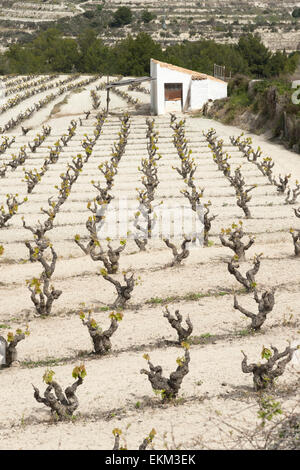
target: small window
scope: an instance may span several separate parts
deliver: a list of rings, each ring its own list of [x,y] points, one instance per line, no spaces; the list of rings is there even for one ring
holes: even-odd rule
[[[166,83],[165,86],[165,101],[174,101],[181,100],[182,98],[182,83]]]

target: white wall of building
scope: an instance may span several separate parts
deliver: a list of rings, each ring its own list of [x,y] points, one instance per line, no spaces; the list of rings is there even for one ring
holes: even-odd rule
[[[151,80],[150,85],[151,108],[151,112],[154,114],[158,114],[157,111],[157,64],[155,63],[151,60],[150,63],[150,74],[151,78],[154,78],[154,80]]]
[[[187,104],[187,97],[191,82],[191,76],[180,72],[163,67],[156,63],[151,60],[151,78],[157,78],[151,81],[151,109],[154,114],[165,114],[165,91],[164,87],[165,83],[182,83],[182,87],[183,109]],[[156,85],[153,84],[156,82]],[[178,106],[176,103],[176,107]]]
[[[165,113],[174,112],[182,112],[182,105],[180,100],[172,101],[170,100],[165,102]]]
[[[185,73],[165,67],[151,60],[150,68],[151,72],[151,78],[157,79],[151,81],[151,110],[153,114],[158,115],[174,110],[179,111],[199,110],[209,99],[215,100],[227,97],[227,83],[211,79],[193,80],[190,74]],[[165,92],[164,87],[165,83],[182,83],[182,110],[180,102],[175,102],[169,101],[166,105],[165,98]]]
[[[191,89],[191,101],[190,110],[196,110],[201,108],[209,99],[214,100],[223,98],[227,97],[227,83],[210,79],[204,80],[192,80]]]
[[[193,110],[202,108],[203,105],[208,101],[209,91],[209,81],[211,80],[193,80],[191,86],[191,104],[190,109]]]
[[[208,89],[209,98],[213,100],[218,99],[226,98],[227,96],[227,83],[225,82],[212,80],[208,80],[209,84],[209,91]]]

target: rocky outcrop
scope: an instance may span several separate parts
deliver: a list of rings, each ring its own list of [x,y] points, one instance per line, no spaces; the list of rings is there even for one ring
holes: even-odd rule
[[[248,90],[248,94],[251,99],[251,105],[246,107],[238,107],[232,108],[230,98],[215,101],[204,106],[202,111],[205,116],[219,120],[224,123],[235,125],[247,131],[259,134],[265,133],[271,139],[275,139],[281,142],[287,147],[300,154],[300,118],[295,105],[292,104],[291,97],[286,94],[280,94],[275,86],[271,86],[262,94],[255,96],[255,90],[254,86],[257,80],[249,81]]]

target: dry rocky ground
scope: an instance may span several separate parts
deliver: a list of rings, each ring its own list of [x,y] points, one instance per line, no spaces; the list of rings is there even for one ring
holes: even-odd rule
[[[259,422],[257,415],[258,407],[251,376],[241,372],[242,350],[246,352],[251,362],[259,362],[262,348],[275,345],[282,351],[290,341],[299,341],[299,306],[300,264],[294,253],[289,227],[300,228],[291,205],[284,205],[284,198],[230,143],[229,136],[240,134],[241,130],[206,119],[185,116],[188,142],[198,166],[195,175],[196,185],[205,188],[203,200],[212,202],[211,211],[219,216],[213,221],[209,237],[211,247],[196,247],[179,267],[166,267],[171,260],[171,252],[160,239],[150,241],[145,253],[140,253],[133,241],[128,241],[120,259],[120,271],[131,269],[140,279],[123,313],[124,317],[112,339],[112,352],[102,357],[93,356],[90,336],[78,317],[82,302],[93,311],[94,318],[104,327],[109,323],[107,307],[115,300],[115,290],[98,274],[103,264],[90,260],[74,242],[75,233],[86,238],[87,203],[97,195],[90,180],[103,181],[98,165],[110,157],[111,147],[118,136],[121,112],[128,109],[131,115],[130,135],[112,191],[113,196],[135,200],[137,187],[141,186],[138,168],[142,157],[146,157],[146,115],[112,93],[111,110],[95,148],[56,219],[49,237],[59,255],[52,283],[64,292],[53,306],[53,311],[47,319],[36,316],[25,281],[41,272],[39,263],[30,263],[24,242],[33,237],[22,225],[22,217],[31,225],[44,218],[40,210],[47,207],[47,199],[58,194],[54,187],[74,156],[82,151],[80,144],[85,134],[93,135],[96,110],[86,120],[83,112],[93,108],[88,92],[100,83],[100,79],[77,93],[68,93],[68,101],[53,109],[53,103],[35,114],[24,124],[31,129],[25,138],[18,127],[6,135],[16,135],[16,142],[0,158],[4,162],[23,145],[31,141],[44,123],[52,127],[52,133],[26,162],[26,169],[40,168],[52,145],[66,131],[71,119],[83,121],[57,161],[46,173],[6,228],[0,228],[0,241],[4,248],[0,269],[1,276],[0,329],[2,336],[28,324],[30,335],[18,345],[18,365],[0,371],[0,449],[111,449],[113,445],[112,429],[122,428],[129,449],[136,449],[152,428],[156,429],[154,448],[200,449],[205,448],[237,448],[238,428],[250,430]],[[245,232],[256,236],[255,243],[247,253],[247,261],[241,263],[242,272],[249,267],[254,254],[263,253],[260,270],[256,278],[259,291],[276,286],[275,306],[259,333],[254,334],[247,331],[248,320],[233,308],[233,291],[241,287],[228,272],[226,263],[233,254],[219,242],[220,229],[242,219]],[[189,373],[183,380],[178,399],[169,404],[161,404],[160,397],[154,394],[146,376],[139,373],[146,366],[143,353],[149,353],[152,363],[161,365],[166,376],[176,368],[176,358],[182,355],[182,349],[174,343],[176,335],[162,314],[166,303],[172,313],[178,308],[185,318],[189,314],[194,327],[190,355]],[[44,391],[42,377],[47,368],[54,370],[56,379],[64,388],[72,383],[72,368],[79,363],[85,363],[87,375],[77,392],[79,407],[72,422],[56,423],[48,409],[34,400],[32,384]],[[159,184],[156,194],[156,202],[172,200],[181,205],[184,201],[182,179],[172,167],[180,164],[173,142],[169,116],[155,117],[155,127],[159,132],[158,147],[162,157],[158,164]],[[231,156],[231,167],[240,166],[248,184],[257,184],[250,205],[253,218],[244,219],[242,210],[236,206],[234,191],[215,164],[202,132],[215,128]],[[275,175],[292,173],[292,187],[300,173],[300,156],[266,141],[262,136],[253,136],[253,146],[260,145],[265,155],[273,157]],[[294,360],[279,379],[273,395],[287,411],[299,403],[299,362]],[[7,193],[17,193],[23,198],[28,194],[21,167],[1,178],[0,199],[3,204]],[[237,297],[242,305],[255,311],[252,296],[244,293]],[[139,99],[147,106],[149,95],[126,90]],[[0,126],[8,120],[12,110],[0,116]],[[22,104],[28,106],[38,100],[36,95]],[[99,91],[104,106],[106,92]]]

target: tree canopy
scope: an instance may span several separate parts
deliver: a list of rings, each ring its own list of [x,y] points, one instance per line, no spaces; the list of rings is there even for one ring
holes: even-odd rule
[[[247,63],[248,65],[248,72],[253,75],[258,76],[265,76],[265,69],[272,56],[271,52],[262,42],[259,35],[248,34],[240,38],[237,46],[237,50]]]
[[[129,35],[112,46],[105,45],[101,39],[97,38],[97,32],[93,29],[84,29],[76,39],[63,37],[63,33],[54,28],[49,28],[38,35],[32,41],[11,45],[8,50],[0,55],[0,73],[4,74],[13,73],[49,73],[53,72],[68,73],[74,72],[89,73],[115,74],[137,76],[149,75],[150,59],[153,58],[204,73],[213,74],[214,63],[225,66],[227,71],[234,75],[239,73],[253,77],[273,77],[293,72],[297,66],[299,54],[295,53],[289,55],[283,52],[272,53],[262,42],[258,36],[249,34],[242,36],[237,45],[219,44],[212,40],[205,40],[193,42],[187,41],[168,47],[163,51],[160,44],[152,39],[150,35],[143,32],[139,33],[135,38]]]
[[[110,25],[114,27],[120,27],[131,23],[133,18],[133,17],[131,9],[125,6],[121,6],[115,11],[113,15],[113,19]]]
[[[300,18],[300,8],[298,7],[297,7],[293,10],[292,15],[294,18]]]
[[[147,24],[148,23],[152,21],[152,20],[156,18],[156,14],[155,16],[154,14],[147,10],[143,10],[141,16],[142,21]]]

